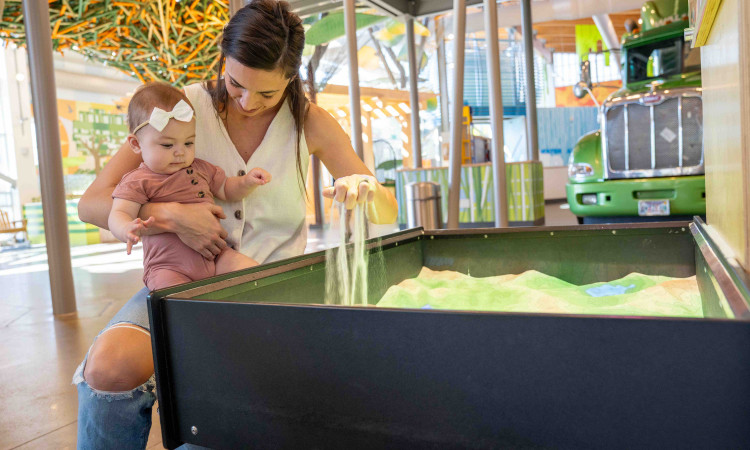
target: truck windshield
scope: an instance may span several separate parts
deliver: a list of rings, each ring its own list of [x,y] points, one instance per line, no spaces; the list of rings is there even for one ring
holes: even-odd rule
[[[679,74],[685,72],[700,70],[700,51],[696,49],[691,49],[689,45],[685,43],[681,36],[673,39],[627,49],[627,79],[629,83]]]

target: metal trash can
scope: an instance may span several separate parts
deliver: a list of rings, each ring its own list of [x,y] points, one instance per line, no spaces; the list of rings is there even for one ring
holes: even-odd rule
[[[441,185],[435,182],[413,182],[406,185],[406,192],[407,222],[408,228],[412,228],[421,226],[425,229],[438,229],[442,228],[441,198]]]

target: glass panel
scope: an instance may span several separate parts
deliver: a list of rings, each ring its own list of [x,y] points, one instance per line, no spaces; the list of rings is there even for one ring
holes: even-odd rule
[[[679,100],[676,98],[671,98],[664,101],[662,104],[655,106],[654,116],[655,124],[656,166],[657,169],[679,167],[679,138],[678,107]]]
[[[683,99],[682,115],[683,131],[683,166],[687,167],[699,165],[701,161],[703,152],[702,139],[703,132],[702,125],[702,99],[697,97],[687,97]]]
[[[622,171],[626,169],[625,164],[625,128],[624,115],[625,109],[622,105],[610,109],[607,113],[606,134],[607,132],[607,148],[609,163],[611,170]]]
[[[678,38],[668,41],[664,41],[642,46],[627,49],[627,82],[631,83],[646,80],[652,78],[662,77],[681,73],[682,65],[682,49],[683,43],[682,38]]]
[[[636,104],[628,104],[628,134],[629,146],[628,150],[629,158],[629,170],[638,170],[651,169],[651,126],[650,109],[649,107]]]

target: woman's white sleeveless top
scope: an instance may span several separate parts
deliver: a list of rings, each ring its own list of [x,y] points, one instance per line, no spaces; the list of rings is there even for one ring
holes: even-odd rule
[[[305,195],[300,183],[296,160],[296,128],[291,110],[286,100],[273,119],[261,143],[246,164],[242,158],[230,138],[223,123],[216,114],[210,96],[199,82],[183,89],[194,107],[196,119],[195,157],[205,160],[222,168],[228,176],[236,176],[242,171],[246,172],[255,167],[263,168],[271,174],[272,180],[266,185],[258,187],[241,202],[226,202],[216,199],[216,203],[222,207],[227,218],[220,222],[228,233],[227,242],[237,250],[261,263],[274,261],[303,254],[307,242],[306,202]],[[309,155],[305,137],[303,132],[300,143],[300,155],[303,174],[306,179],[309,162]]]

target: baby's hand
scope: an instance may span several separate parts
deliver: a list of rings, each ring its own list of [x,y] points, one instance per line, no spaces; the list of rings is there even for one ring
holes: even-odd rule
[[[254,186],[260,186],[266,184],[271,181],[271,174],[261,168],[252,168],[245,176],[245,181],[247,185]]]
[[[149,217],[147,221],[142,221],[139,217],[132,221],[128,226],[126,230],[127,234],[127,254],[130,255],[133,246],[139,242],[142,230],[147,228],[154,223],[155,220],[154,217]]]

